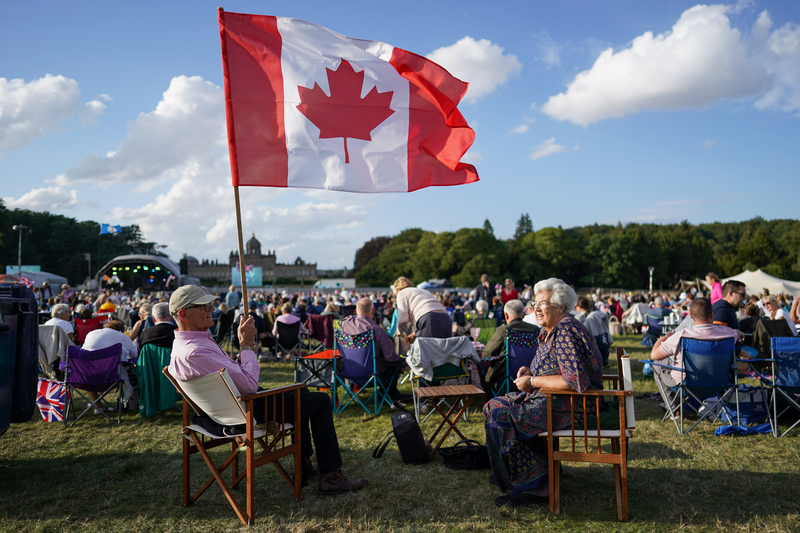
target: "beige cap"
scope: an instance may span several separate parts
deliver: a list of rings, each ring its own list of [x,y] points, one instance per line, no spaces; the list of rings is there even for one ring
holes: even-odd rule
[[[175,315],[179,310],[191,305],[201,305],[216,301],[218,297],[208,293],[200,287],[193,285],[186,285],[178,288],[171,296],[169,302],[169,309],[171,314]]]

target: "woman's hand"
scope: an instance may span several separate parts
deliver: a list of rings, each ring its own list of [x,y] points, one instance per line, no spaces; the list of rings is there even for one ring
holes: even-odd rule
[[[529,377],[533,375],[532,372],[529,367],[522,366],[518,371],[517,375],[517,379],[518,378],[525,376],[529,376]]]
[[[516,386],[520,391],[525,392],[530,392],[534,389],[531,383],[532,376],[529,374],[527,375],[519,376],[514,382]]]

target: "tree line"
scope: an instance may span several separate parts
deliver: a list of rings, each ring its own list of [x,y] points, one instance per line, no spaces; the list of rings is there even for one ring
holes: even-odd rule
[[[681,279],[703,278],[707,272],[714,272],[723,278],[759,268],[776,277],[800,281],[800,220],[765,220],[759,217],[738,223],[716,223],[693,225],[686,221],[676,224],[640,224],[594,225],[570,228],[548,227],[534,230],[529,216],[523,213],[517,223],[512,239],[497,239],[487,218],[482,228],[463,228],[455,232],[436,233],[416,228],[408,229],[393,237],[377,237],[367,242],[355,253],[354,270],[357,284],[368,286],[387,286],[400,276],[407,276],[416,284],[428,279],[447,278],[457,287],[477,286],[481,273],[488,273],[494,282],[511,277],[519,286],[550,277],[558,277],[575,286],[618,288],[635,290],[648,288],[649,267],[653,267],[653,288],[673,289]]]
[[[83,282],[87,275],[93,277],[102,266],[115,257],[130,254],[166,255],[158,250],[165,247],[153,242],[144,242],[139,225],[123,226],[121,233],[100,235],[101,224],[93,221],[79,222],[73,218],[49,213],[18,209],[7,209],[0,199],[0,273],[4,273],[7,265],[17,266],[18,258],[19,234],[11,228],[15,225],[26,226],[30,231],[22,231],[22,265],[40,265],[42,271],[58,274],[68,278],[69,282],[74,285]],[[90,263],[84,264],[84,254],[91,254]]]

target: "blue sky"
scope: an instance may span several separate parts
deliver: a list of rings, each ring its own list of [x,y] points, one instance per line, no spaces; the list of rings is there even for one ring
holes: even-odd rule
[[[800,170],[800,2],[786,0],[707,5],[681,1],[630,1],[500,2],[407,0],[380,2],[297,1],[280,8],[274,3],[239,1],[222,5],[228,11],[300,18],[352,37],[379,40],[432,58],[472,85],[460,107],[477,137],[465,160],[475,164],[482,181],[466,186],[424,189],[410,194],[370,195],[296,189],[242,188],[244,232],[256,234],[265,249],[275,249],[282,263],[300,256],[325,268],[351,267],[355,251],[368,239],[416,227],[438,232],[479,225],[488,217],[498,237],[509,238],[521,213],[530,213],[534,228],[623,222],[738,221],[754,217],[797,218]],[[168,245],[167,252],[176,261],[184,252],[199,258],[226,260],[235,243],[234,207],[225,140],[221,60],[215,2],[43,2],[6,4],[0,26],[0,194],[7,206],[52,212],[112,224],[140,224],[147,239]]]

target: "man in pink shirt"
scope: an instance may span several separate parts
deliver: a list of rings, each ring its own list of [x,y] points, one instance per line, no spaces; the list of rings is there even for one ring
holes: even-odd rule
[[[250,394],[259,390],[258,384],[260,369],[254,352],[256,331],[253,318],[249,316],[239,324],[237,333],[240,345],[239,355],[232,359],[216,344],[208,330],[213,326],[213,303],[218,297],[207,293],[200,287],[188,285],[175,290],[170,299],[170,312],[178,324],[178,329],[175,334],[169,371],[176,379],[181,381],[193,379],[226,369],[241,394]],[[300,390],[301,398],[301,440],[303,459],[303,485],[307,485],[307,478],[313,469],[310,460],[315,445],[320,476],[319,489],[321,494],[328,495],[359,490],[368,484],[366,479],[350,480],[341,471],[342,461],[333,420],[331,400],[326,393],[312,392],[305,388]],[[266,413],[273,413],[273,405],[262,402],[255,404],[255,418],[260,422],[266,422]],[[284,407],[285,416],[291,419],[293,402]]]
[[[651,352],[651,359],[657,361],[668,359],[665,364],[683,369],[681,349],[681,338],[715,341],[733,337],[738,339],[744,335],[740,332],[723,325],[713,324],[713,311],[711,301],[706,298],[697,298],[692,301],[690,308],[690,315],[694,322],[694,326],[660,337],[655,343]],[[653,366],[654,378],[660,381],[667,396],[663,398],[665,408],[675,408],[677,394],[670,389],[683,381],[684,373],[658,366]]]

